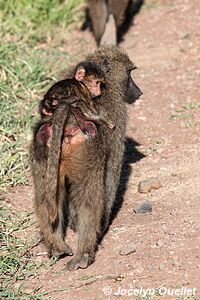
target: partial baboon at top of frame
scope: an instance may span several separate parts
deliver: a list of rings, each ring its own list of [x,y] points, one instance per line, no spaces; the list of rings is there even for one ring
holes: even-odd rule
[[[140,10],[145,0],[87,0],[86,20],[82,27],[83,31],[88,25],[93,32],[97,45],[101,45],[105,44],[110,45],[116,45],[122,41],[125,34],[133,23],[134,17]]]

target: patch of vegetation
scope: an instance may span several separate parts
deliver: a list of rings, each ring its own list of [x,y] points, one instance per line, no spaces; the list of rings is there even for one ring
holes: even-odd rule
[[[0,17],[1,23],[0,42],[0,193],[4,193],[12,186],[26,183],[28,166],[28,145],[31,138],[31,128],[37,116],[37,110],[38,102],[41,98],[48,85],[54,81],[61,70],[61,66],[69,66],[70,54],[64,50],[60,46],[70,27],[81,23],[83,12],[80,6],[84,0],[32,0],[9,0],[5,1],[0,0]],[[31,214],[17,212],[13,212],[6,204],[3,198],[1,203],[0,208],[0,243],[1,247],[0,266],[1,283],[0,294],[0,299],[45,299],[46,293],[40,293],[41,287],[37,287],[30,291],[25,288],[25,284],[32,276],[36,276],[42,266],[48,267],[55,262],[39,263],[30,255],[30,249],[34,246],[34,242],[27,239],[21,233],[31,225]]]
[[[172,114],[171,115],[169,119],[173,121],[178,119],[185,120],[186,122],[186,127],[192,127],[194,126],[194,122],[192,122],[193,117],[192,111],[195,110],[200,109],[200,103],[196,102],[189,102],[185,104],[179,109],[175,110],[176,111]]]
[[[37,41],[47,40],[52,37],[56,34],[60,33],[62,29],[66,29],[69,25],[73,23],[80,23],[84,16],[83,10],[80,9],[80,6],[83,2],[83,0],[66,0],[62,1],[58,0],[21,0],[17,1],[13,0],[9,0],[5,1],[1,0],[0,3],[0,17],[2,21],[0,39],[2,36],[4,40],[9,41],[13,40],[18,41],[27,42],[33,44]]]
[[[6,1],[0,1],[0,16],[2,20],[0,37],[1,41],[0,48],[0,112],[1,116],[0,123],[0,181],[1,189],[26,182],[26,172],[28,168],[27,155],[28,143],[30,139],[31,133],[30,129],[33,123],[34,107],[36,111],[36,104],[41,97],[43,88],[55,78],[55,74],[64,64],[67,67],[70,55],[56,46],[64,31],[66,35],[68,26],[81,17],[78,8],[82,0],[75,1],[75,0],[64,1],[54,0],[38,0],[34,1],[28,0],[8,0]],[[51,44],[47,39],[51,38]],[[55,42],[52,37],[56,38]]]
[[[0,299],[22,299],[21,297],[23,294],[23,299],[42,299],[43,294],[37,294],[38,290],[42,287],[34,287],[31,291],[23,292],[23,288],[24,284],[30,277],[35,276],[41,267],[44,266],[44,263],[33,260],[30,254],[30,250],[36,245],[37,245],[38,241],[31,241],[26,238],[21,237],[23,230],[33,226],[33,222],[31,220],[31,214],[9,211],[1,206],[0,211],[0,229],[1,227],[0,236],[1,243],[0,266],[0,276],[2,284],[0,290]]]
[[[142,9],[148,9],[156,7],[161,5],[160,1],[158,0],[152,0],[150,1],[145,1],[142,7]]]

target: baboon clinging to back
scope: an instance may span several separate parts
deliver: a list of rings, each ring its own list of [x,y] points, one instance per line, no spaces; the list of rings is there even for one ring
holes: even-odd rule
[[[138,99],[142,93],[138,87],[134,84],[130,74],[134,66],[126,54],[114,47],[102,47],[86,58],[90,61],[93,61],[101,66],[103,61],[107,70],[106,78],[107,82],[105,89],[102,92],[100,100],[101,105],[107,113],[107,117],[114,121],[115,127],[112,131],[106,124],[96,124],[91,121],[91,125],[97,128],[92,139],[88,139],[86,135],[80,130],[71,138],[64,137],[62,145],[58,179],[59,191],[57,196],[58,214],[56,221],[52,223],[48,221],[48,212],[43,201],[36,204],[41,218],[49,240],[49,250],[53,252],[64,253],[72,256],[72,250],[64,241],[66,226],[71,226],[78,234],[78,243],[76,252],[74,257],[67,265],[67,269],[71,270],[79,268],[85,268],[94,261],[97,242],[109,224],[112,206],[115,199],[120,177],[121,168],[124,149],[124,139],[126,123],[126,110],[125,101],[130,102],[130,98]],[[65,130],[70,130],[72,119],[66,125]],[[44,187],[38,182],[38,188],[42,194]]]
[[[90,113],[98,114],[97,108],[95,104],[95,101],[91,101],[91,98],[95,98],[101,95],[101,90],[106,83],[105,78],[104,71],[97,64],[86,61],[81,61],[75,68],[71,77],[57,82],[47,91],[39,105],[39,111],[42,118],[48,115],[52,115],[55,110],[60,103],[64,102],[68,102],[72,105],[72,101],[77,102],[76,98],[81,96],[82,100],[82,104],[85,103],[86,110],[90,110]],[[71,96],[74,100],[69,100]],[[84,107],[81,108],[84,109]],[[86,111],[83,112],[86,113]]]

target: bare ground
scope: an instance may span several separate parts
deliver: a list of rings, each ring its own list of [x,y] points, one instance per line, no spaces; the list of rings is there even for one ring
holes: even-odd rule
[[[27,291],[36,286],[41,286],[40,292],[47,291],[52,299],[115,299],[119,287],[127,290],[139,288],[157,288],[161,286],[168,288],[179,288],[184,287],[197,289],[196,295],[200,295],[200,220],[199,216],[200,206],[200,139],[199,135],[200,129],[199,117],[200,107],[200,9],[199,0],[154,1],[146,0],[146,4],[134,20],[134,24],[126,35],[120,47],[126,51],[138,67],[133,77],[145,94],[133,105],[128,107],[129,115],[127,135],[130,139],[126,167],[131,169],[131,173],[128,179],[123,205],[98,250],[95,263],[85,270],[79,270],[72,272],[65,272],[64,267],[69,258],[64,258],[48,269],[42,268],[36,277],[31,279],[25,284]],[[73,32],[71,36],[66,39],[66,46],[73,51],[75,55],[81,55],[80,47],[84,46],[88,52],[96,48],[93,38],[89,30],[84,32]],[[33,193],[32,183],[31,185],[16,189],[7,199],[12,206],[27,211],[33,211],[32,201]],[[156,175],[161,182],[162,187],[147,194],[138,194],[137,187],[139,182]],[[148,200],[152,203],[153,209],[151,213],[143,214],[136,214],[132,211],[142,200]],[[137,251],[124,257],[118,253],[121,248],[125,249],[130,243],[134,243]],[[35,255],[45,251],[42,244],[32,250],[35,260],[46,261],[46,257]],[[38,233],[38,228],[29,228],[24,234],[35,240]],[[69,232],[70,244],[75,245],[73,233]],[[168,296],[163,299],[177,299],[177,296]],[[110,295],[106,295],[106,286],[112,289],[107,291]],[[125,299],[135,299],[127,296],[120,296]],[[157,299],[164,298],[158,295],[153,297]],[[71,46],[67,46],[70,39],[72,39]],[[132,148],[136,145],[137,152]]]

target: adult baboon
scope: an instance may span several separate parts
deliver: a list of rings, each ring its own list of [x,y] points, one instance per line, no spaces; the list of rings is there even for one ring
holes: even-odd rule
[[[92,23],[92,27],[97,44],[106,44],[115,45],[121,41],[122,35],[126,32],[130,25],[133,17],[139,10],[144,1],[145,0],[88,0],[89,13]]]
[[[131,73],[134,67],[128,56],[115,47],[101,47],[92,54],[87,57],[87,60],[96,63],[100,66],[104,65],[104,67],[107,71],[106,76],[107,83],[105,89],[103,89],[99,100],[101,106],[107,114],[108,119],[112,120],[115,125],[114,129],[110,128],[103,123],[100,124],[90,121],[94,131],[94,137],[90,138],[81,129],[76,131],[74,135],[63,136],[62,146],[58,176],[58,190],[56,202],[58,207],[58,214],[55,222],[49,222],[48,213],[45,202],[41,200],[37,205],[38,214],[44,214],[39,217],[41,221],[44,230],[48,239],[48,245],[50,254],[60,254],[65,253],[72,256],[72,249],[64,242],[65,231],[67,225],[74,229],[78,234],[78,245],[74,258],[67,265],[67,269],[71,270],[79,268],[85,268],[94,261],[98,238],[100,238],[108,227],[112,208],[115,199],[120,177],[124,148],[124,140],[126,124],[126,107],[125,102],[130,102],[130,98],[134,100],[138,99],[142,93],[132,80]],[[71,127],[76,121],[71,114],[64,131],[69,132]],[[32,157],[34,158],[33,165],[35,164],[35,158],[34,147],[37,147],[37,138],[32,145]],[[37,185],[37,193],[43,193],[44,187],[40,182]],[[42,174],[45,177],[46,168]],[[38,128],[36,128],[35,135],[36,137]]]

